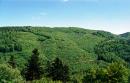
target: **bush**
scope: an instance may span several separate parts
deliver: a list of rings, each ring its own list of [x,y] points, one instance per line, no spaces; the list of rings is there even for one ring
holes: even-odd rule
[[[0,64],[0,83],[10,83],[8,82],[15,83],[23,83],[22,78],[20,74],[20,71],[16,69],[12,69],[12,68],[4,64]]]
[[[95,69],[91,69],[87,71],[86,75],[83,80],[83,83],[127,83],[128,81],[128,69],[124,66],[123,65],[123,64],[115,62],[115,63],[110,64],[107,68],[104,68],[100,69],[102,68]]]

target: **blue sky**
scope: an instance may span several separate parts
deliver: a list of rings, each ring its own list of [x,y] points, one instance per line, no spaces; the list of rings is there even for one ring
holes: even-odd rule
[[[58,26],[71,26],[80,27],[88,29],[92,29],[109,31],[113,33],[118,34],[126,32],[130,32],[130,1],[128,0],[0,0],[0,26],[24,26],[28,25],[29,26],[49,26],[53,27]]]

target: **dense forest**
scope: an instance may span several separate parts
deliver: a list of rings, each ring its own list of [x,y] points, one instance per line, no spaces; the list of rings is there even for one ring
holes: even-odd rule
[[[11,27],[0,27],[0,83],[27,83],[25,82],[34,83],[130,83],[130,32],[119,35],[116,35],[109,32],[103,31],[93,30],[89,30],[80,28],[72,27],[57,27],[53,28],[47,27],[43,27],[21,26],[17,26],[13,27],[9,26]]]

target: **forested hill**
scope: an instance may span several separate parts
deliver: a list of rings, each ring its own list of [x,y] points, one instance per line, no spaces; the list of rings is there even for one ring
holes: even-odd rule
[[[122,37],[129,38],[130,40],[130,32],[125,33],[120,35]]]
[[[26,26],[22,27],[1,27],[0,30],[0,64],[7,64],[10,59],[11,56],[13,55],[15,59],[17,69],[21,72],[26,65],[29,58],[32,54],[32,50],[36,48],[39,50],[40,60],[41,63],[44,69],[46,66],[48,61],[52,61],[53,60],[57,57],[61,59],[62,60],[64,64],[68,65],[71,79],[78,82],[82,80],[84,76],[86,71],[92,68],[107,68],[107,66],[114,62],[119,62],[124,65],[127,69],[129,69],[130,55],[130,45],[129,34],[116,35],[109,32],[103,31],[93,30],[81,29],[83,28],[70,27],[66,28],[62,27],[48,28],[50,27],[37,27]]]

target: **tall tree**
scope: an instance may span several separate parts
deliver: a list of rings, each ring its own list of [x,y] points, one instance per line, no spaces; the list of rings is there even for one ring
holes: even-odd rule
[[[48,64],[47,69],[47,73],[48,71],[47,76],[53,79],[54,81],[59,80],[63,82],[64,83],[66,83],[69,79],[69,69],[67,65],[63,65],[62,61],[58,58],[57,58],[50,64]]]
[[[8,62],[11,67],[12,65],[12,68],[16,68],[16,62],[13,55],[11,55],[10,60]]]
[[[42,68],[39,61],[39,54],[38,49],[35,49],[31,52],[33,53],[29,60],[28,61],[27,67],[24,69],[24,75],[27,81],[31,81],[36,79],[40,79],[42,74]]]

